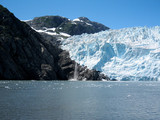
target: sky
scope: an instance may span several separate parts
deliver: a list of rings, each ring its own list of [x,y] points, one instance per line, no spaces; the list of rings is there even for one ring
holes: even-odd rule
[[[112,29],[117,29],[129,27],[143,26],[147,26],[150,27],[159,25],[160,27],[160,0],[0,0],[0,4],[9,9],[15,16],[21,20],[27,20],[32,19],[35,17],[43,16],[48,15],[57,15],[69,18],[70,19],[74,19],[80,17],[86,17],[93,21],[95,21],[103,24],[111,28]]]

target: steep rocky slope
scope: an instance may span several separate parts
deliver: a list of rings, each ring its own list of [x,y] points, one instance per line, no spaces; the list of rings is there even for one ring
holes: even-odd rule
[[[69,58],[69,56],[68,52],[62,50],[55,46],[49,41],[45,39],[38,33],[32,29],[25,23],[20,21],[11,13],[5,8],[4,7],[0,5],[0,79],[9,79],[14,80],[12,79],[18,80],[33,79],[40,80],[38,79],[53,80],[67,80],[73,78],[75,69],[75,65],[76,63]],[[76,77],[80,80],[84,79],[91,80],[109,79],[108,77],[103,75],[98,72],[93,70],[89,70],[85,67],[84,67],[77,65],[77,69],[78,77]]]

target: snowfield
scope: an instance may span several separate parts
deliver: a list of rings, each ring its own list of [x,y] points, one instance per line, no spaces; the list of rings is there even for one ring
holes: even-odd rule
[[[123,80],[131,80],[135,81],[144,80],[151,80],[160,81],[160,26],[156,26],[151,28],[145,27],[141,27],[127,28],[116,30],[108,30],[93,34],[84,34],[76,36],[71,37],[62,42],[62,49],[69,51],[71,58],[77,62],[82,65],[88,66],[88,68],[93,69],[95,69],[102,72],[107,75],[112,79]]]

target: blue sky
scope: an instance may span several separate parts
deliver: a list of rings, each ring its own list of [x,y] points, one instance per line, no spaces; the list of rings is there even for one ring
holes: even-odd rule
[[[66,17],[72,19],[82,16],[88,17],[89,19],[94,21],[99,22],[113,29],[125,28],[126,27],[145,26],[149,26],[149,27],[153,26],[160,25],[160,0],[77,0],[25,0],[0,0],[0,4],[8,8],[11,12],[15,14],[16,17],[22,20],[25,20],[32,19],[35,17],[49,15],[58,15]]]

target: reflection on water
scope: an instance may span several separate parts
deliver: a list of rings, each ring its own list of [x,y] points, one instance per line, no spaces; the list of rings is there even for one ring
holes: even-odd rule
[[[56,81],[0,81],[0,120],[131,120],[129,119],[136,120],[155,120],[159,119],[160,107],[160,101],[159,103],[160,95],[160,82],[86,82]]]

